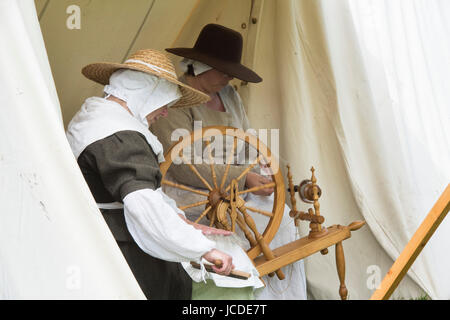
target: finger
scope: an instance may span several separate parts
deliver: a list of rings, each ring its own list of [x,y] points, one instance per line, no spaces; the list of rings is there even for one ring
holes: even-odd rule
[[[208,229],[209,234],[220,235],[228,236],[232,234],[233,232],[226,230],[219,229],[215,228],[210,228],[212,229]]]
[[[231,263],[229,264],[228,273],[226,274],[230,274],[233,269],[234,269],[234,265]]]
[[[212,266],[212,269],[217,273],[222,275],[227,273],[226,272],[227,264],[224,263],[220,268],[215,266]]]
[[[271,182],[272,180],[268,178],[264,177],[261,177],[260,181],[262,184],[266,184]]]
[[[218,229],[213,229],[214,232],[218,234],[231,234],[232,232],[228,230]]]
[[[227,263],[225,269],[223,270],[223,274],[225,275],[229,275],[232,269],[231,268],[231,264],[229,263]]]
[[[232,259],[230,259],[226,258],[222,260],[222,264],[219,268],[218,266],[216,273],[217,272],[223,275],[227,275],[231,272],[232,264]]]
[[[264,196],[268,196],[272,194],[274,191],[274,189],[272,188],[267,188],[269,189],[264,189],[254,192],[252,192],[256,195]]]

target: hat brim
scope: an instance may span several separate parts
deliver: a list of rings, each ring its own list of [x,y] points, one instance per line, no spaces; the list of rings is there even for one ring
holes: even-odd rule
[[[109,84],[109,78],[114,72],[120,69],[128,69],[143,72],[157,76],[166,80],[179,86],[182,96],[171,108],[182,107],[186,107],[204,104],[205,103],[210,100],[210,97],[204,93],[189,86],[173,78],[162,73],[147,69],[139,65],[100,62],[98,63],[93,63],[86,66],[82,69],[82,74],[87,78],[103,85]]]
[[[241,64],[220,59],[218,59],[207,54],[201,52],[192,48],[167,48],[166,51],[171,53],[182,57],[192,59],[201,62],[210,66],[228,75],[241,80],[254,83],[262,82],[262,78],[253,71]]]

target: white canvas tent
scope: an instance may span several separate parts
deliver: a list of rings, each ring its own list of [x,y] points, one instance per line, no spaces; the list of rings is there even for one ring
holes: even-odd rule
[[[245,45],[243,63],[256,71],[264,80],[260,85],[232,81],[243,98],[253,128],[280,128],[280,162],[290,164],[296,179],[308,178],[308,169],[314,164],[322,190],[321,209],[328,225],[365,219],[368,225],[343,244],[348,268],[346,280],[350,299],[368,299],[375,288],[373,284],[382,278],[450,180],[450,145],[449,120],[450,84],[445,79],[450,72],[449,3],[444,1],[381,1],[321,0],[136,0],[132,1],[106,0],[1,0],[0,5],[1,72],[0,163],[0,193],[3,205],[0,215],[0,298],[137,299],[144,297],[98,210],[65,139],[64,128],[87,97],[101,94],[102,88],[81,75],[80,70],[86,64],[97,61],[123,61],[129,53],[141,48],[162,49],[175,46],[192,46],[201,28],[212,21],[242,32]],[[427,293],[431,298],[450,299],[449,258],[441,253],[450,250],[450,224],[445,220],[392,297],[412,298]],[[309,296],[316,299],[338,299],[338,286],[333,249],[327,256],[315,255],[306,259]],[[71,5],[79,7],[79,21],[75,18]]]

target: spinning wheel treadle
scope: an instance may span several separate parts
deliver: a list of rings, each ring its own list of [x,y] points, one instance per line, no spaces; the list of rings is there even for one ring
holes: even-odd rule
[[[211,226],[232,231],[241,230],[251,245],[246,254],[253,260],[256,267],[261,276],[268,274],[272,276],[275,272],[280,280],[285,278],[280,268],[320,251],[323,254],[327,254],[329,246],[336,244],[336,260],[340,286],[339,292],[342,299],[347,299],[347,290],[345,286],[345,262],[343,252],[342,241],[351,237],[351,231],[357,230],[364,225],[364,221],[354,222],[348,226],[336,225],[326,228],[322,226],[324,219],[320,212],[319,198],[322,192],[317,183],[313,167],[311,180],[305,180],[295,187],[292,182],[292,176],[288,167],[289,190],[291,195],[292,209],[290,214],[296,225],[302,220],[310,221],[310,232],[308,236],[284,245],[273,250],[268,247],[275,235],[283,217],[285,202],[285,187],[281,171],[276,160],[266,146],[256,137],[236,128],[221,126],[212,126],[197,130],[183,137],[168,150],[165,156],[166,161],[159,165],[163,176],[160,184],[169,186],[203,196],[204,200],[179,206],[181,210],[195,207],[204,206],[204,210],[194,222],[199,222],[201,218],[208,217]],[[175,164],[174,159],[188,166],[204,186],[204,191],[166,179],[166,174],[170,167]],[[268,211],[250,206],[245,201],[243,195],[250,192],[255,192],[267,188],[274,188],[274,201],[272,210]],[[266,168],[271,182],[261,186],[243,190],[239,190],[238,183],[251,170],[258,165]],[[235,163],[239,151],[238,142],[245,142],[249,147],[256,151],[255,158],[245,162],[246,167],[237,178],[228,177],[230,166]],[[206,154],[204,162],[209,165],[210,176],[204,177],[192,163],[191,152],[198,144],[202,145],[202,155]],[[308,213],[296,210],[295,192],[299,193],[300,197],[304,202],[312,203],[314,207],[309,209]],[[263,231],[257,229],[253,217],[256,213],[268,218],[267,224]],[[216,161],[217,154],[224,150],[226,160],[218,162],[225,167],[223,175],[218,177],[216,170],[217,166]],[[230,149],[219,144],[220,152],[215,140],[224,141],[224,137],[233,139]],[[184,152],[190,150],[188,158]],[[213,143],[215,152],[214,157],[212,150]],[[227,178],[232,181],[226,185]]]

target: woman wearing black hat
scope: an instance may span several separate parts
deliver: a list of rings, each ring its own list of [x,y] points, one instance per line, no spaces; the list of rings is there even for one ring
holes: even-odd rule
[[[191,132],[199,126],[228,126],[248,130],[250,126],[240,96],[229,83],[230,79],[237,78],[244,81],[256,83],[263,81],[257,74],[240,63],[242,52],[243,41],[240,33],[220,25],[210,24],[203,28],[193,48],[177,48],[165,49],[169,52],[184,57],[180,65],[185,72],[181,81],[209,95],[212,99],[199,107],[169,110],[169,116],[150,127],[153,132],[167,149],[175,142],[171,140],[173,131],[182,129]],[[257,299],[306,299],[306,284],[303,261],[299,261],[285,268],[286,281],[280,281],[276,277],[270,278],[265,277],[266,288],[256,293]],[[165,179],[172,179],[178,182],[198,188],[204,188],[203,183],[185,165],[171,166]],[[288,215],[290,209],[286,206],[284,217],[277,234],[270,244],[276,248],[296,239],[296,231],[294,225]],[[273,205],[273,188],[258,190],[255,194],[248,193],[247,203],[253,201],[258,208],[268,207],[270,212]],[[197,202],[205,199],[196,199],[194,194],[178,189],[167,187],[164,191],[180,205]],[[254,171],[250,171],[245,178],[239,180],[239,189],[250,188],[268,183],[268,179]],[[235,165],[230,167],[226,183],[230,183],[232,179],[237,177],[244,171],[246,166]],[[210,169],[208,164],[200,164],[195,166],[205,179],[209,175]],[[186,209],[186,216],[194,219],[199,213],[196,208]],[[217,176],[222,176],[226,166],[215,165]],[[267,220],[260,220],[255,216],[256,223],[262,225]]]

